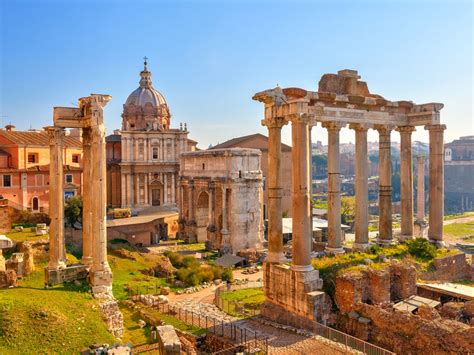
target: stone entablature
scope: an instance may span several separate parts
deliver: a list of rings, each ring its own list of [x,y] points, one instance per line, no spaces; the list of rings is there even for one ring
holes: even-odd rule
[[[181,156],[180,185],[180,236],[189,241],[197,240],[201,242],[208,241],[213,249],[219,249],[223,252],[233,252],[234,254],[243,249],[260,247],[263,242],[263,217],[262,213],[263,193],[263,180],[260,165],[261,152],[255,149],[233,148],[231,149],[220,149],[186,153]]]

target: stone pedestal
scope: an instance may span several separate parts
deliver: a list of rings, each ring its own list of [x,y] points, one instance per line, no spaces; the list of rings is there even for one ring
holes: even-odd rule
[[[342,246],[341,211],[340,188],[340,163],[339,140],[339,130],[347,124],[339,122],[324,122],[323,127],[327,128],[328,132],[328,243],[325,251],[328,253],[335,254],[344,253]]]
[[[353,245],[353,250],[358,250],[363,251],[369,247],[368,230],[368,166],[367,143],[367,133],[369,126],[361,124],[353,124],[349,127],[355,130],[356,134],[355,144],[356,146],[355,173],[355,202],[356,206],[355,213],[355,242]]]
[[[268,148],[269,146],[268,157],[268,174],[267,178],[268,190],[268,255],[265,261],[275,263],[282,263],[286,262],[283,252],[282,219],[282,203],[281,166],[281,130],[283,126],[287,124],[287,120],[283,117],[273,117],[262,120],[262,124],[268,128],[269,133]]]
[[[319,271],[315,270],[303,272],[293,270],[287,265],[270,263],[266,262],[264,265],[264,290],[266,298],[266,302],[261,314],[262,316],[281,323],[296,326],[301,326],[301,324],[294,324],[296,320],[319,320],[322,310],[324,299],[324,292],[320,291],[322,287],[323,281],[319,277]]]
[[[400,159],[400,164],[401,212],[401,233],[400,238],[402,241],[412,239],[413,235],[414,220],[413,217],[413,181],[412,152],[411,135],[416,129],[412,126],[404,126],[397,129],[400,133],[401,140]]]
[[[391,146],[390,135],[392,127],[387,125],[382,126],[375,126],[379,133],[379,236],[377,240],[378,244],[385,246],[391,245],[393,243],[392,236],[392,207],[391,194],[392,190],[391,183]]]
[[[429,186],[429,225],[428,236],[430,241],[440,247],[444,246],[443,237],[444,197],[444,144],[443,137],[446,126],[437,124],[439,125],[429,125],[424,128],[429,131]]]

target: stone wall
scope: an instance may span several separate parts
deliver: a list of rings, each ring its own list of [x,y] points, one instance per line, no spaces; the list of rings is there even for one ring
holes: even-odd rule
[[[335,301],[341,313],[347,313],[353,311],[356,304],[361,303],[366,303],[382,305],[401,300],[417,293],[416,278],[416,270],[414,266],[404,264],[395,260],[391,264],[382,269],[371,269],[368,267],[365,269],[346,272],[336,277],[336,282]]]
[[[124,330],[123,321],[123,316],[119,309],[117,301],[114,299],[100,299],[99,302],[99,307],[103,318],[106,323],[108,331],[116,337],[121,338],[123,335]]]
[[[422,316],[390,309],[383,309],[383,307],[360,303],[355,305],[354,310],[365,318],[370,320],[369,324],[359,323],[355,319],[340,323],[349,334],[364,336],[365,339],[378,345],[400,354],[466,354],[474,349],[474,327],[456,321],[444,319],[432,311],[423,313],[419,312]]]
[[[319,277],[319,272],[315,270],[307,272],[302,272],[291,270],[289,266],[281,264],[276,264],[264,263],[264,289],[266,301],[261,311],[262,316],[276,322],[297,327],[303,327],[306,320],[325,320],[331,308],[331,303],[328,296],[324,292],[320,291],[323,281]]]
[[[465,279],[470,280],[474,280],[474,270],[468,262],[466,254],[462,253],[457,254],[448,256],[440,258],[434,258],[433,263],[434,271],[426,272],[420,276],[425,280],[429,280],[448,281]]]

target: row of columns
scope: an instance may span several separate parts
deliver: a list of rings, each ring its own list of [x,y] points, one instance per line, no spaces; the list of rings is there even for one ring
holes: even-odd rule
[[[123,161],[130,161],[134,162],[139,161],[147,162],[155,160],[162,161],[176,161],[181,153],[186,151],[186,138],[166,138],[158,139],[158,143],[152,143],[152,140],[147,138],[140,138],[124,137],[122,140],[122,153]],[[158,159],[153,159],[153,149],[158,148]],[[139,145],[143,145],[143,155],[140,154],[139,149]],[[169,145],[172,150],[167,150]],[[157,138],[153,138],[154,142]]]
[[[143,205],[152,205],[151,196],[151,173],[123,173],[121,177],[122,183],[122,206]],[[173,203],[177,203],[176,178],[176,173],[163,173],[163,199],[162,203],[166,204]],[[140,194],[140,186],[143,186],[144,192],[143,199]]]
[[[379,236],[377,242],[382,245],[390,245],[392,241],[392,231],[391,132],[395,127],[391,125],[382,125],[352,124],[348,127],[356,131],[356,205],[354,249],[362,250],[368,247],[368,169],[367,132],[369,128],[375,128],[379,134]],[[311,150],[309,145],[311,125],[306,115],[291,115],[292,128],[293,194],[293,258],[292,269],[300,271],[312,270],[310,253],[312,249],[311,176]],[[289,121],[284,117],[272,117],[261,121],[269,130],[268,195],[268,262],[280,263],[284,262],[282,232],[282,209],[281,204],[282,192],[281,169],[281,128]],[[327,251],[331,253],[345,252],[342,248],[339,137],[340,129],[347,125],[343,122],[324,122],[322,126],[328,130],[328,238]],[[430,133],[430,202],[429,206],[430,224],[428,235],[433,242],[442,243],[444,186],[443,145],[443,132],[446,125],[430,125],[425,127]],[[413,237],[413,185],[411,135],[415,128],[411,126],[397,127],[401,135],[401,197],[402,238],[409,238]]]

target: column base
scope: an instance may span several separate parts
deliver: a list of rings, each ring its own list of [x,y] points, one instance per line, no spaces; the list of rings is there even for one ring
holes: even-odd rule
[[[265,257],[265,262],[270,263],[284,264],[288,262],[289,261],[284,255],[282,252],[269,252],[267,255],[266,259]]]
[[[94,287],[101,287],[99,286],[111,287],[112,285],[112,273],[110,269],[103,269],[101,270],[91,270],[89,274],[89,280],[92,287],[94,290]]]
[[[441,240],[429,239],[429,241],[430,243],[435,245],[438,248],[444,248],[446,247],[446,243],[445,242]]]
[[[400,235],[399,237],[399,241],[404,242],[410,240],[414,239],[413,238],[413,235]]]
[[[364,251],[369,248],[370,248],[371,245],[368,243],[354,243],[352,249],[355,251]]]
[[[92,265],[93,261],[92,257],[82,257],[81,262],[81,263],[87,267],[90,267]]]
[[[345,253],[345,250],[341,247],[337,248],[327,247],[327,245],[324,251],[328,254],[335,254],[333,255],[341,254]]]
[[[388,247],[393,245],[397,243],[392,239],[385,239],[377,238],[376,240],[376,244],[383,247]]]
[[[307,272],[315,270],[311,264],[308,265],[291,265],[290,269],[293,271],[302,272]]]

